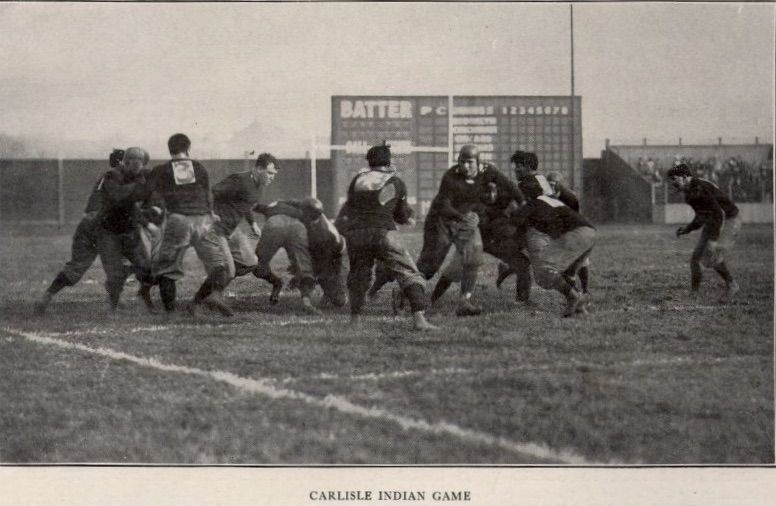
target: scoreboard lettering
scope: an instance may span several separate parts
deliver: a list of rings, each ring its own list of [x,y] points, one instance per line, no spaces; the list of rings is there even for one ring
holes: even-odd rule
[[[332,144],[346,147],[331,152],[332,163],[333,203],[343,202],[351,177],[365,165],[364,154],[368,147],[385,140],[392,145],[393,159],[407,185],[409,200],[417,205],[416,212],[423,218],[438,189],[441,178],[464,144],[474,144],[479,148],[481,160],[493,163],[509,177],[513,177],[509,159],[516,149],[535,152],[539,158],[540,170],[558,172],[565,183],[574,189],[581,188],[581,170],[582,162],[580,98],[563,96],[454,96],[451,110],[448,96],[333,96],[332,101]]]
[[[412,118],[412,111],[411,102],[404,100],[400,101],[396,100],[343,100],[340,104],[340,118],[388,118],[392,119],[403,118]]]

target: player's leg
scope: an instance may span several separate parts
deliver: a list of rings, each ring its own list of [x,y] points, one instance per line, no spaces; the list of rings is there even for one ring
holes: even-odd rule
[[[426,280],[431,279],[441,267],[445,259],[452,244],[452,240],[450,232],[441,219],[431,218],[427,219],[424,225],[423,245],[421,252],[417,262],[417,267]]]
[[[296,266],[297,270],[298,287],[301,298],[303,310],[309,314],[320,315],[320,311],[312,305],[311,298],[312,293],[315,286],[315,279],[312,262],[309,250],[309,245],[307,229],[301,221],[289,217],[285,222],[285,248],[290,258]]]
[[[344,306],[347,302],[346,292],[347,252],[346,250],[334,258],[330,259],[321,266],[316,269],[317,280],[324,294],[332,304],[338,307]]]
[[[478,276],[479,270],[483,262],[483,247],[479,229],[476,225],[472,226],[465,225],[457,232],[455,240],[455,245],[458,252],[460,252],[462,260],[462,270],[460,294],[460,298],[456,314],[459,316],[472,316],[480,314],[483,310],[479,307],[474,305],[471,300]]]
[[[137,232],[137,239],[135,249],[135,257],[138,261],[138,265],[136,268],[136,276],[140,284],[138,291],[138,297],[140,297],[149,313],[156,314],[156,308],[151,298],[151,289],[157,282],[152,274],[152,267],[154,262],[158,256],[163,230],[152,222],[146,226],[139,226]]]
[[[375,297],[380,289],[386,284],[394,280],[391,273],[390,269],[386,268],[382,262],[377,262],[375,269],[375,278],[368,292],[367,296],[371,298]]]
[[[97,231],[98,225],[93,217],[85,217],[78,225],[72,239],[71,248],[71,257],[54,279],[46,291],[36,301],[34,310],[38,314],[43,314],[46,308],[56,294],[64,288],[75,285],[89,269],[98,255],[97,244]]]
[[[397,231],[388,231],[381,240],[377,256],[393,274],[401,289],[403,295],[409,303],[413,319],[413,329],[418,330],[434,330],[438,328],[426,321],[425,312],[428,305],[425,289],[425,280],[409,254],[400,242]]]
[[[457,250],[455,250],[450,260],[444,268],[431,294],[431,305],[435,304],[440,299],[453,283],[457,282],[460,283],[463,277],[463,255]]]
[[[586,265],[582,265],[577,272],[577,276],[580,282],[580,286],[582,293],[589,293],[589,261]]]
[[[519,251],[512,256],[510,264],[510,268],[516,275],[515,295],[517,301],[529,305],[533,304],[530,298],[532,285],[531,265],[527,254],[522,251]]]
[[[712,253],[713,268],[724,281],[726,286],[724,291],[719,300],[723,303],[731,301],[737,294],[741,290],[738,284],[733,278],[726,261],[729,252],[735,244],[736,237],[740,229],[741,224],[739,216],[727,220],[722,228],[716,248]]]
[[[126,279],[129,274],[129,270],[124,263],[124,234],[116,234],[103,230],[100,235],[98,242],[98,250],[101,262],[106,275],[105,285],[111,310],[117,310],[120,296],[123,289]]]
[[[701,263],[705,256],[708,255],[707,249],[708,241],[708,237],[702,232],[698,242],[695,247],[691,255],[690,261],[691,281],[691,294],[694,296],[698,294],[702,279],[702,274]]]
[[[272,216],[266,222],[262,230],[262,235],[256,247],[257,264],[252,272],[258,279],[262,279],[272,284],[272,290],[269,301],[273,305],[278,303],[280,293],[283,287],[283,282],[281,278],[273,273],[270,266],[271,260],[283,244],[284,236],[282,227],[278,220],[279,216]]]
[[[380,238],[372,229],[360,229],[345,232],[350,268],[347,280],[348,297],[350,303],[351,325],[360,325],[360,317],[365,301],[365,296],[371,282],[372,270],[376,257],[376,243]]]
[[[189,217],[173,213],[167,217],[159,248],[158,256],[152,265],[152,274],[158,282],[163,306],[167,313],[174,312],[176,304],[176,281],[184,276],[183,261],[185,254],[191,243],[192,237],[192,225]]]
[[[258,259],[251,241],[248,236],[239,229],[236,229],[230,236],[228,240],[228,246],[234,263],[235,271],[235,277],[239,277],[252,272],[258,264]]]
[[[566,308],[563,316],[571,316],[575,314],[580,303],[584,300],[583,296],[564,273],[570,266],[584,251],[583,246],[592,247],[592,244],[588,244],[579,238],[565,234],[559,238],[552,239],[530,227],[528,239],[528,251],[536,282],[542,288],[555,290],[562,294],[566,300]]]
[[[212,226],[212,219],[209,215],[196,218],[193,234],[192,242],[198,257],[203,264],[207,273],[207,277],[195,295],[190,307],[195,312],[198,305],[203,303],[216,310],[224,316],[229,317],[233,316],[233,312],[223,298],[223,292],[234,276],[235,269],[229,246],[228,240],[218,228]]]

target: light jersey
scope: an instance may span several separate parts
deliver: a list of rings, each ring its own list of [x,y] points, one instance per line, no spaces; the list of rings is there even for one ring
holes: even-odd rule
[[[192,184],[196,182],[196,178],[192,161],[188,159],[176,159],[171,161],[172,170],[175,183],[178,185]]]
[[[540,195],[551,196],[555,196],[556,192],[549,182],[543,174],[530,174],[520,179],[519,186],[525,196],[530,199],[539,197]]]
[[[553,207],[559,207],[566,206],[565,204],[556,198],[552,196],[548,195],[542,195],[536,198]]]
[[[367,228],[382,228],[390,230],[395,230],[395,222],[406,223],[411,213],[406,202],[406,187],[395,171],[388,168],[374,168],[367,170],[361,170],[354,178],[349,186],[347,203],[348,229]]]
[[[378,200],[383,206],[392,199],[396,197],[396,190],[394,185],[387,185],[388,181],[395,176],[395,172],[389,172],[369,171],[362,173],[357,177],[354,188],[356,192],[371,192],[378,191]]]

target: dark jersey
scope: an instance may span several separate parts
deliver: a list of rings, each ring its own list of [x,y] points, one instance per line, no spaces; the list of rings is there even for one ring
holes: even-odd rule
[[[264,186],[257,184],[254,180],[250,172],[243,172],[230,175],[212,187],[214,210],[221,220],[218,227],[228,235],[232,233],[244,217],[249,224],[255,222],[251,211],[259,202],[263,196]]]
[[[86,205],[84,212],[88,214],[98,214],[102,209],[103,205],[101,192],[104,178],[104,173],[94,184]]]
[[[187,215],[207,214],[212,211],[209,177],[206,169],[198,161],[186,159],[176,159],[155,167],[152,171],[150,181],[152,192],[150,204],[165,209],[169,212]]]
[[[574,193],[564,187],[560,184],[556,184],[554,189],[544,175],[535,173],[521,177],[518,184],[520,189],[527,199],[533,199],[543,195],[553,197],[559,200],[576,212],[579,212],[579,203]]]
[[[146,199],[150,193],[143,173],[133,176],[129,176],[118,170],[113,169],[105,173],[102,179],[100,192],[102,196],[102,206],[100,224],[107,230],[114,233],[124,233],[132,230],[135,223],[134,216],[137,203]]]
[[[684,192],[686,203],[692,207],[695,213],[694,219],[686,228],[687,232],[703,227],[708,227],[708,237],[712,240],[716,240],[719,236],[720,230],[726,218],[732,218],[737,216],[739,211],[736,205],[720,191],[718,187],[709,181],[699,178],[692,178],[688,187]]]
[[[557,238],[568,232],[580,227],[594,227],[591,223],[578,213],[556,198],[544,195],[530,200],[513,214],[512,221],[519,231],[529,226],[553,238]]]
[[[488,163],[483,163],[479,172],[472,180],[467,178],[462,168],[457,164],[450,168],[443,176],[438,193],[433,200],[430,207],[427,219],[439,218],[456,221],[463,219],[464,214],[470,211],[476,211],[482,207],[482,197],[488,190],[489,185],[494,184],[500,197],[509,201],[514,200],[520,203],[524,200],[522,194],[516,185],[505,176],[494,166]]]
[[[267,219],[276,215],[285,215],[299,220],[304,222],[304,214],[301,208],[301,202],[296,200],[290,199],[292,200],[283,200],[274,202],[270,204],[258,204],[254,207],[254,211],[265,216]]]
[[[406,224],[412,216],[412,211],[407,202],[407,195],[405,183],[396,175],[395,171],[385,171],[376,168],[367,171],[363,171],[354,177],[349,187],[347,200],[344,206],[347,210],[344,214],[345,230],[351,230],[369,228],[381,228],[389,230],[396,230],[395,223]]]

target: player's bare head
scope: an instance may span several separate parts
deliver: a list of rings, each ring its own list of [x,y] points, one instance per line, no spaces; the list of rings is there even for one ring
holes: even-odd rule
[[[680,163],[668,170],[666,176],[672,185],[679,190],[683,190],[688,186],[693,175],[686,163]]]
[[[260,153],[257,158],[254,166],[253,173],[254,178],[261,184],[266,186],[272,183],[278,171],[278,161],[271,153]]]
[[[514,153],[510,159],[513,169],[518,177],[520,177],[529,173],[534,172],[538,169],[538,159],[535,153],[518,150]]]
[[[171,155],[184,154],[188,154],[191,146],[191,142],[189,138],[184,134],[180,133],[176,133],[168,139],[168,148]]]
[[[458,165],[463,170],[467,177],[472,178],[479,172],[479,152],[477,146],[470,144],[466,144],[461,147],[458,157]]]
[[[110,153],[109,158],[109,166],[112,168],[116,168],[121,164],[125,154],[125,150],[114,148],[112,152]]]
[[[131,147],[126,150],[124,157],[124,167],[126,171],[133,173],[139,172],[149,161],[149,154],[145,149],[138,147]]]
[[[391,155],[390,146],[384,140],[382,144],[373,146],[366,152],[366,159],[370,167],[387,167],[391,166]]]

